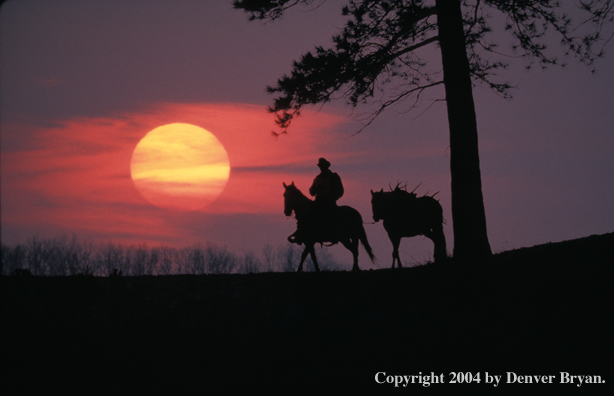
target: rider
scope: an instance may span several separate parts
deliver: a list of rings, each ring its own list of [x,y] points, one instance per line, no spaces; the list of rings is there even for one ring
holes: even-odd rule
[[[309,190],[310,195],[315,196],[315,202],[325,211],[330,208],[336,206],[336,201],[342,197],[344,193],[344,189],[340,178],[338,174],[330,170],[331,163],[324,158],[320,158],[317,165],[321,172],[315,178],[312,185]]]
[[[315,212],[313,218],[313,223],[316,229],[322,230],[325,229],[330,229],[330,226],[333,222],[334,211],[337,206],[336,201],[343,196],[344,190],[341,179],[337,173],[330,171],[331,163],[324,158],[320,158],[317,164],[321,172],[316,176],[309,190],[310,195],[315,196]],[[298,230],[287,239],[291,242],[301,244],[302,240],[299,233],[305,230]]]

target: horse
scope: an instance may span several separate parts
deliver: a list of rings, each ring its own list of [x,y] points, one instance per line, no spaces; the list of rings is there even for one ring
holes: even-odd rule
[[[297,229],[301,236],[300,241],[294,242],[300,244],[304,242],[305,246],[297,272],[302,272],[303,264],[309,253],[311,257],[316,271],[319,272],[314,247],[316,243],[329,243],[333,245],[339,242],[353,254],[353,264],[352,271],[359,271],[358,260],[359,242],[361,242],[372,262],[375,262],[375,257],[369,244],[363,225],[362,217],[358,211],[348,206],[336,206],[332,212],[332,219],[326,225],[322,224],[321,213],[318,217],[316,205],[314,201],[304,195],[292,182],[289,186],[284,183],[284,215],[291,216],[293,211],[297,221]]]
[[[413,192],[409,192],[398,187],[388,192],[383,191],[375,192],[371,189],[373,219],[376,223],[382,218],[384,227],[393,246],[393,256],[392,268],[398,263],[398,268],[402,268],[398,250],[400,245],[401,238],[423,235],[432,240],[434,244],[434,262],[439,263],[447,258],[446,243],[443,228],[443,210],[438,200],[430,196],[417,197]]]

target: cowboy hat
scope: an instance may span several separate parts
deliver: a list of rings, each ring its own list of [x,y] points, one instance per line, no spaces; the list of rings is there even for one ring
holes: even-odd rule
[[[317,164],[318,167],[323,168],[329,168],[331,165],[331,163],[324,158],[319,158],[319,160]]]

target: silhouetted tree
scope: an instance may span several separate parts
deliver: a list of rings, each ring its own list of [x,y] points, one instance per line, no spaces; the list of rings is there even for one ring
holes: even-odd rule
[[[117,267],[122,263],[123,248],[120,246],[109,242],[105,244],[99,246],[96,252],[95,259],[98,263],[97,266],[103,274],[108,275],[116,274],[120,272],[123,273],[122,269]]]
[[[247,274],[252,273],[257,273],[261,271],[262,267],[262,263],[251,250],[250,252],[245,253],[243,257],[243,266],[242,271]]]
[[[543,67],[558,64],[557,58],[548,51],[546,33],[552,32],[559,38],[566,54],[572,54],[588,65],[601,56],[602,46],[612,38],[601,36],[605,23],[613,21],[613,0],[579,0],[578,7],[586,17],[574,25],[558,2],[548,0],[349,0],[341,11],[348,20],[340,35],[333,37],[334,46],[328,49],[317,47],[294,63],[292,73],[279,79],[276,86],[266,88],[270,94],[278,94],[269,110],[277,114],[277,123],[285,133],[292,120],[299,115],[304,105],[325,103],[335,98],[345,98],[351,106],[370,103],[377,107],[364,118],[364,126],[369,125],[382,111],[402,101],[412,98],[417,101],[424,90],[443,84],[448,115],[450,139],[452,211],[454,240],[454,257],[463,260],[479,260],[491,255],[487,232],[479,161],[477,125],[472,90],[472,83],[485,83],[498,93],[508,97],[510,87],[509,83],[497,81],[497,72],[507,66],[494,42],[490,41],[491,25],[501,27],[510,35],[513,53],[528,60],[527,66],[537,63]],[[234,7],[246,11],[251,19],[274,20],[281,17],[286,10],[297,5],[317,7],[323,0],[234,0]],[[420,58],[420,49],[435,42],[440,46],[443,77],[440,68]]]
[[[168,246],[162,246],[160,249],[160,259],[157,273],[160,275],[168,275],[172,274],[173,270],[173,263],[176,259],[176,254],[177,256],[176,250]]]

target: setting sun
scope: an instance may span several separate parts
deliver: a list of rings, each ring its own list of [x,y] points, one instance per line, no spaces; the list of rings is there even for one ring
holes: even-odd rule
[[[215,200],[223,191],[229,176],[230,168],[228,156],[224,147],[214,135],[205,129],[190,124],[175,123],[158,127],[147,134],[138,144],[133,153],[131,163],[131,176],[138,190],[150,203],[161,208],[181,210],[197,210]]]

